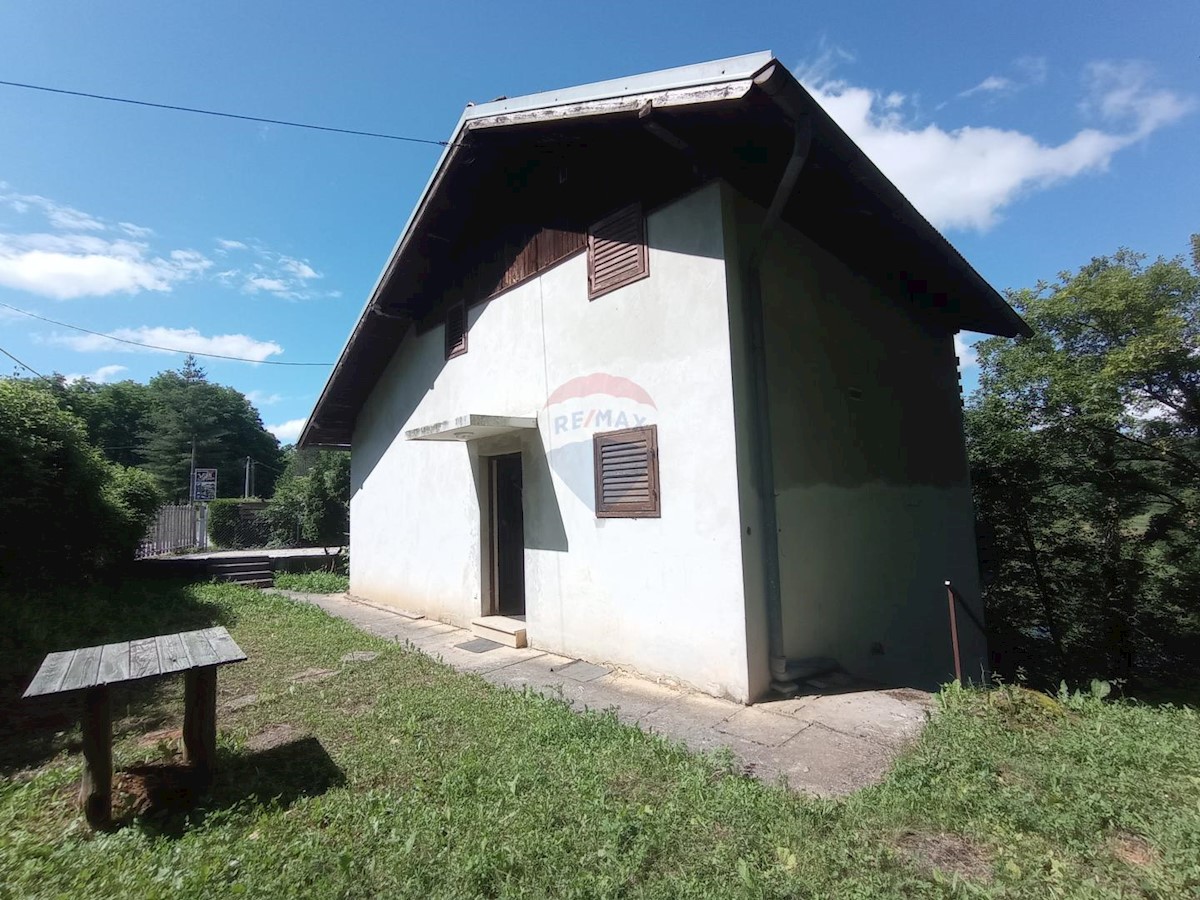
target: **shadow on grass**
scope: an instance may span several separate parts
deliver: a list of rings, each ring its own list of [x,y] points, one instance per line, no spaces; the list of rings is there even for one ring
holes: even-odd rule
[[[0,704],[0,774],[43,763],[66,746],[65,733],[71,731],[79,721],[81,699],[78,695],[46,696],[23,701],[21,697],[46,653],[232,623],[224,607],[197,599],[185,582],[132,580],[120,585],[33,588],[0,591]],[[137,715],[146,712],[138,727],[151,726],[162,718],[152,707],[169,680],[159,678],[151,682],[114,688],[114,709],[131,708]]]
[[[209,813],[246,804],[287,808],[303,797],[317,796],[346,783],[344,772],[336,765],[316,737],[306,737],[256,752],[221,755],[212,783],[207,789],[194,770],[182,763],[155,763],[128,767],[115,773],[114,829],[134,826],[154,835],[175,838],[200,825]]]

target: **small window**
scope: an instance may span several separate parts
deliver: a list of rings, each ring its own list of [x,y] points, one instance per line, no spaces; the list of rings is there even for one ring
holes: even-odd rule
[[[594,451],[596,510],[597,517],[656,518],[661,516],[656,425],[595,434],[593,439]]]
[[[596,223],[589,229],[587,250],[589,289],[589,300],[648,276],[648,257],[645,236],[645,221],[640,203],[636,203],[619,210]]]
[[[445,356],[446,360],[467,353],[466,306],[460,302],[447,307],[445,317]]]

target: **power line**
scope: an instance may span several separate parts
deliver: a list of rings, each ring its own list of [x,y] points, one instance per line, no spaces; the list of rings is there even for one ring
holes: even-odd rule
[[[254,122],[286,126],[335,133],[438,146],[449,146],[450,142],[446,141],[334,127],[240,114],[118,97],[11,81],[0,80],[0,85],[17,88],[139,106]]]
[[[0,303],[0,307],[5,308],[29,317],[55,325],[113,341],[149,349],[167,352],[193,355],[193,356],[259,364],[283,366],[329,367],[331,363],[319,362],[307,362],[258,360],[227,355],[176,348],[165,347],[123,338],[52,319],[5,303]]]
[[[0,347],[0,353],[2,353],[22,367],[35,375],[53,385],[56,383],[53,380],[43,375],[6,350]]]

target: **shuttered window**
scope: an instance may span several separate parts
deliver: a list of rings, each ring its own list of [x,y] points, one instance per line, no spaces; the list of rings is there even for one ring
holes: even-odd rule
[[[645,236],[645,221],[640,203],[636,203],[619,210],[596,223],[588,231],[588,263],[589,299],[593,299],[648,275],[648,257]]]
[[[466,311],[464,303],[458,302],[447,307],[445,317],[445,356],[447,360],[466,353],[467,349]]]
[[[593,439],[594,453],[596,508],[596,517],[661,517],[656,425],[635,428],[596,434]]]

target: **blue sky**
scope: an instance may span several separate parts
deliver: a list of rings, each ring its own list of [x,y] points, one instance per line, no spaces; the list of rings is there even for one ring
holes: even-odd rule
[[[1183,253],[1189,233],[1200,231],[1200,45],[1200,5],[1191,0],[1145,4],[1096,3],[694,3],[520,4],[234,3],[47,2],[0,5],[0,79],[343,127],[445,140],[465,104],[770,48],[794,70],[854,138],[998,289],[1027,286],[1124,245],[1157,256]],[[150,110],[0,87],[0,302],[99,331],[146,342],[277,361],[333,362],[432,168],[439,148]],[[40,372],[143,380],[181,360],[74,333],[0,308],[0,345]],[[293,439],[323,385],[326,369],[209,361],[210,377],[248,392],[268,424],[286,441]]]

